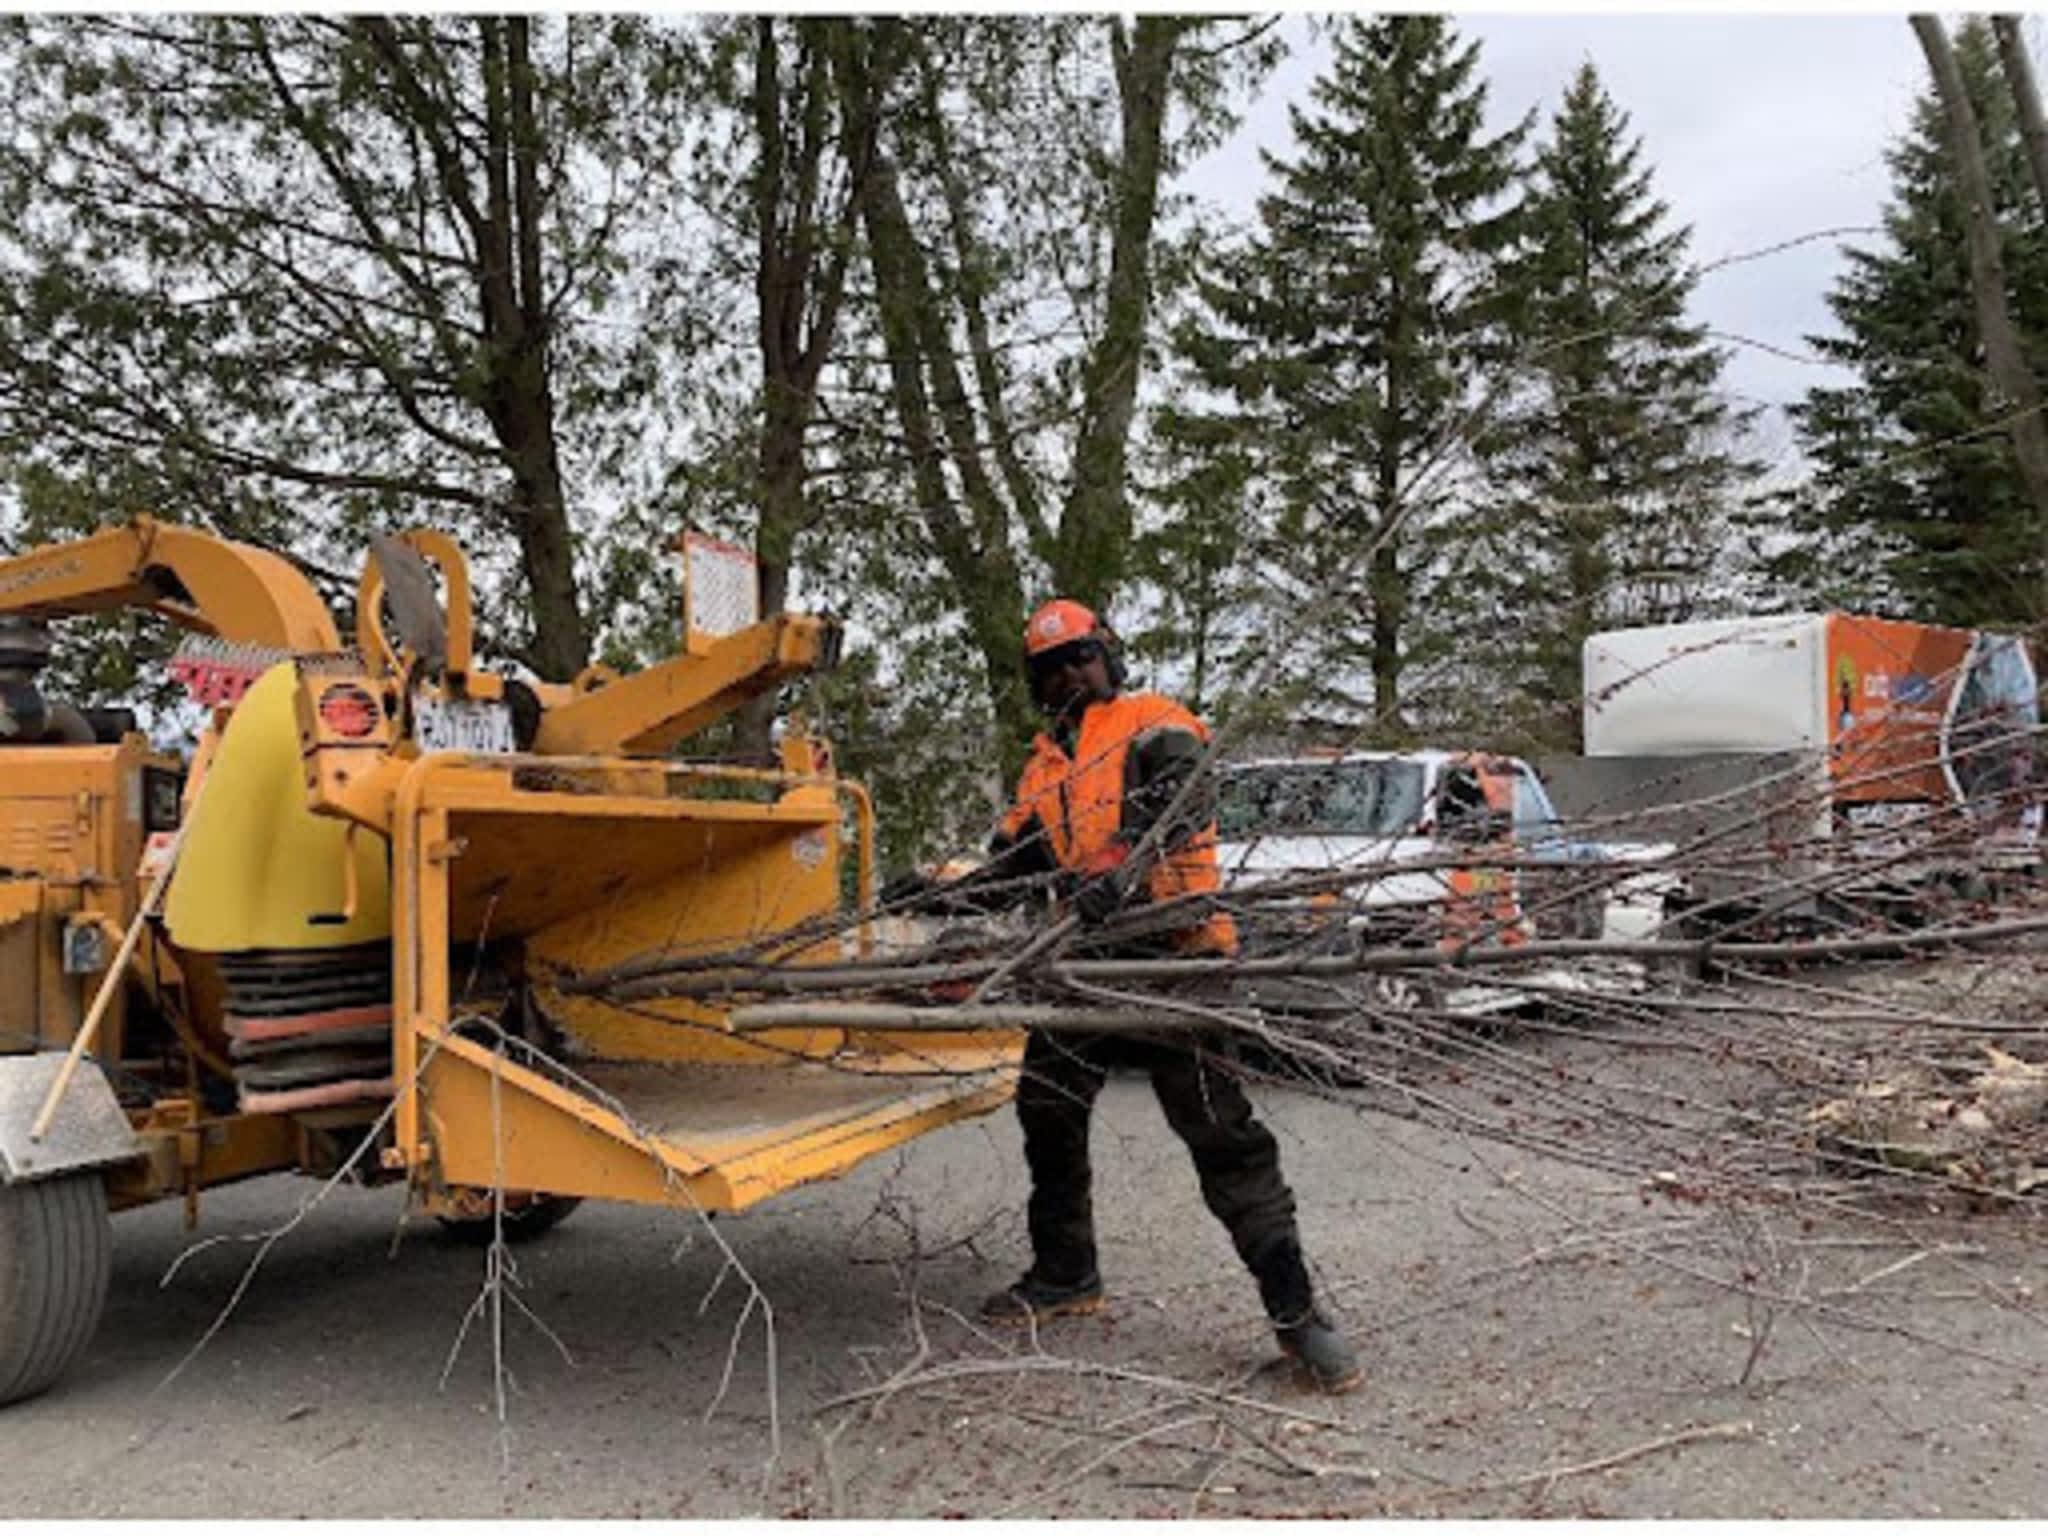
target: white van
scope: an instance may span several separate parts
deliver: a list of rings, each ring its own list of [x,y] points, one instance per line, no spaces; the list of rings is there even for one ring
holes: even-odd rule
[[[1591,842],[1568,835],[1537,772],[1519,757],[1419,748],[1252,759],[1221,768],[1217,794],[1219,859],[1226,890],[1330,872],[1355,873],[1357,880],[1246,904],[1239,923],[1251,952],[1438,942],[1461,853],[1470,850],[1476,867],[1486,865],[1484,849],[1511,847],[1516,867],[1506,875],[1517,918],[1496,940],[1513,943],[1532,938],[1636,937],[1655,934],[1673,877],[1654,867],[1671,846]],[[1505,987],[1466,988],[1466,1002],[1496,1008],[1528,1001]],[[1601,863],[1642,864],[1643,873],[1601,875]],[[1460,1007],[1448,993],[1442,1001],[1454,1011],[1478,1011]]]

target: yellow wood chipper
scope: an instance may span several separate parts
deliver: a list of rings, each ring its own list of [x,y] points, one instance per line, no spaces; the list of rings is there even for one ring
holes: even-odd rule
[[[590,982],[650,956],[764,954],[789,964],[836,958],[862,939],[837,914],[849,826],[863,903],[872,887],[872,812],[858,784],[835,775],[827,742],[792,727],[771,770],[675,759],[677,743],[770,688],[835,659],[837,627],[813,616],[750,613],[752,573],[706,542],[692,549],[683,653],[628,676],[595,666],[569,684],[528,683],[475,665],[469,576],[454,540],[425,530],[375,540],[357,592],[351,645],[299,568],[269,551],[147,518],[0,562],[0,1404],[54,1382],[90,1340],[108,1285],[112,1211],[178,1196],[194,1221],[203,1189],[272,1171],[406,1182],[412,1204],[462,1231],[519,1236],[549,1227],[584,1197],[733,1211],[1003,1102],[1015,1083],[1016,1036],[797,1029],[739,1035],[703,1000],[608,1001]],[[171,665],[209,714],[189,757],[155,750],[128,713],[51,704],[37,686],[53,620],[125,607],[159,613],[194,635]]]

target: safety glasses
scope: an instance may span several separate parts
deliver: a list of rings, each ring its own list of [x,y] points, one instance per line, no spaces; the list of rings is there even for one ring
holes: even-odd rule
[[[1093,639],[1080,639],[1031,656],[1027,659],[1030,673],[1034,680],[1048,679],[1067,667],[1082,667],[1103,655],[1102,643]]]

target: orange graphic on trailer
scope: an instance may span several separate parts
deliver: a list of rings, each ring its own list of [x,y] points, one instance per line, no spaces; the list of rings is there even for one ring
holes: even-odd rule
[[[1826,673],[1832,684],[1828,764],[1838,800],[1853,802],[1894,801],[1942,801],[1950,797],[1942,769],[1942,732],[1949,702],[1959,684],[1972,639],[1969,631],[1837,613],[1826,616]]]

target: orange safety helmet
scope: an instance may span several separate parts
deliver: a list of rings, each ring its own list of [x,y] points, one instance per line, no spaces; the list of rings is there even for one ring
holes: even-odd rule
[[[1070,599],[1058,598],[1043,604],[1031,617],[1026,626],[1024,644],[1027,657],[1034,657],[1083,639],[1104,639],[1103,627],[1092,609]]]
[[[1026,667],[1031,670],[1040,658],[1077,642],[1091,641],[1101,647],[1112,688],[1122,689],[1127,677],[1121,641],[1114,631],[1088,607],[1071,599],[1059,598],[1045,603],[1033,613],[1026,626],[1024,638]]]

